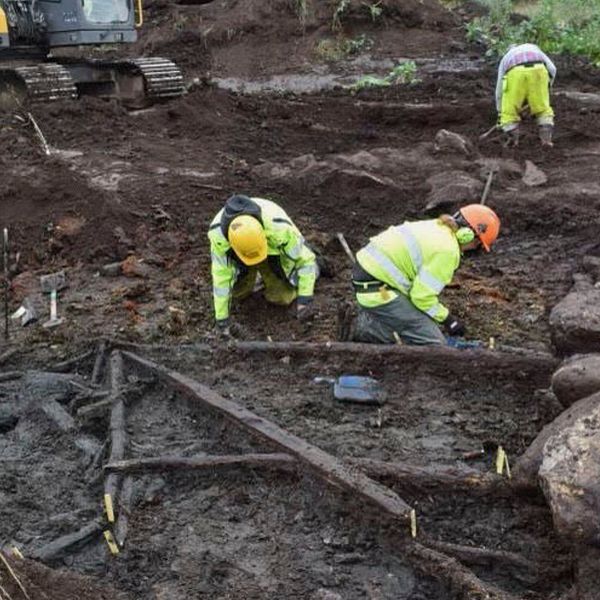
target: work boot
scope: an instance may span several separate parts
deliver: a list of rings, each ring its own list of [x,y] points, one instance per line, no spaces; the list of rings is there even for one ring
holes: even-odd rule
[[[504,133],[503,146],[506,147],[517,147],[519,144],[519,130],[520,129],[516,128],[511,130]]]
[[[552,139],[553,133],[553,125],[541,125],[539,128],[539,135],[541,142],[542,147],[553,147],[553,143]]]

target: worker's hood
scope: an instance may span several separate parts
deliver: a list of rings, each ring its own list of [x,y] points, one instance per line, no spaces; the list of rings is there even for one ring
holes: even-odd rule
[[[249,197],[244,195],[232,195],[226,202],[223,211],[220,224],[223,235],[228,239],[228,229],[233,219],[242,215],[247,215],[255,217],[262,225],[262,218],[261,207]]]

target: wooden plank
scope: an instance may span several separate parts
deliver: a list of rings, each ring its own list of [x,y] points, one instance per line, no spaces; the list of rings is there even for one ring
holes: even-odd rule
[[[302,355],[306,354],[315,356],[328,355],[355,355],[375,358],[390,357],[399,361],[428,364],[435,366],[442,366],[447,369],[463,369],[467,366],[476,366],[481,368],[537,371],[552,373],[561,361],[549,354],[532,352],[516,348],[509,352],[483,349],[457,349],[446,346],[433,345],[423,346],[388,344],[373,344],[350,342],[328,342],[324,343],[300,342],[237,341],[229,344],[225,350],[236,350],[249,353],[264,353]]]
[[[103,530],[100,521],[93,521],[77,531],[64,535],[32,552],[32,558],[42,561],[49,561],[61,558],[70,553],[78,550]]]
[[[412,509],[406,502],[386,487],[377,483],[359,471],[350,467],[342,461],[300,438],[284,430],[275,424],[230,400],[224,398],[209,388],[186,376],[129,352],[123,352],[124,357],[138,367],[156,372],[162,381],[173,386],[187,397],[202,403],[248,431],[281,448],[309,467],[327,482],[338,486],[360,497],[381,509],[393,518],[408,523]]]
[[[280,453],[249,453],[236,455],[208,455],[192,457],[174,456],[163,456],[124,460],[106,464],[104,470],[110,472],[128,473],[141,472],[149,472],[179,470],[203,470],[220,467],[237,466],[259,467],[264,466],[288,466],[297,462],[290,454]]]

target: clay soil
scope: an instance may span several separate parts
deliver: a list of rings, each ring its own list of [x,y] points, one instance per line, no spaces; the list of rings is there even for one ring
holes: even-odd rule
[[[32,373],[93,346],[94,339],[106,336],[165,346],[153,358],[190,375],[334,455],[401,461],[423,466],[464,464],[466,454],[484,449],[471,466],[488,472],[498,443],[516,458],[557,410],[540,399],[552,372],[525,367],[469,373],[417,364],[276,356],[254,358],[223,351],[211,355],[192,344],[213,340],[208,223],[233,191],[274,199],[284,207],[330,267],[330,276],[320,278],[316,292],[317,319],[308,325],[298,323],[288,310],[266,306],[259,294],[233,309],[247,339],[334,341],[338,306],[351,298],[349,261],[334,235],[341,231],[355,250],[386,226],[425,216],[427,203],[447,193],[449,202],[433,211],[451,210],[463,200],[478,201],[490,164],[497,168],[488,203],[502,216],[502,236],[493,253],[466,259],[443,299],[467,323],[470,338],[551,353],[548,312],[567,292],[585,254],[600,255],[596,162],[600,149],[599,115],[560,94],[565,91],[594,91],[600,79],[596,70],[574,61],[560,61],[554,105],[557,114],[556,147],[541,152],[533,124],[527,124],[519,149],[505,149],[497,137],[478,139],[494,122],[494,66],[463,39],[465,11],[451,12],[433,1],[383,1],[383,14],[374,20],[362,2],[352,2],[337,24],[330,3],[242,0],[188,5],[156,0],[147,4],[147,23],[139,44],[126,52],[168,56],[179,63],[191,88],[185,98],[137,111],[98,98],[29,108],[53,150],[46,157],[25,113],[1,113],[0,226],[10,229],[11,311],[29,295],[41,314],[39,323],[22,329],[13,321],[9,349],[17,350],[1,367]],[[180,473],[135,478],[129,535],[121,555],[111,558],[101,537],[48,565],[70,569],[66,580],[32,562],[15,562],[29,589],[60,600],[127,597],[137,600],[205,598],[378,598],[445,599],[450,593],[441,582],[420,573],[403,556],[399,541],[357,500],[332,491],[309,473],[232,470],[199,475]],[[20,378],[0,384],[0,408],[18,415],[15,424],[0,430],[0,541],[30,557],[45,544],[99,516],[103,479],[74,441],[84,436],[100,446],[106,438],[108,415],[62,430],[37,406],[48,394]],[[571,586],[570,553],[554,535],[549,511],[539,497],[481,498],[459,493],[431,495],[418,489],[400,489],[403,498],[418,508],[420,525],[434,539],[519,553],[537,566],[533,572],[487,564],[472,567],[483,580],[524,598],[555,598]],[[132,455],[223,453],[270,449],[157,384],[149,384],[127,409]],[[372,374],[383,382],[389,401],[381,411],[337,404],[313,378],[348,373]],[[354,93],[322,82],[389,70],[397,59],[415,59],[420,82]],[[54,329],[43,329],[48,303],[39,290],[38,275],[65,268],[70,286],[59,294],[59,311],[67,322]],[[453,130],[471,141],[469,152],[435,150],[434,139],[440,129]],[[526,161],[532,161],[549,179],[533,188],[522,182]],[[79,365],[78,383],[87,385],[94,365],[91,358]],[[56,400],[68,410],[74,386],[57,387]],[[247,91],[275,80],[279,89],[253,93]],[[452,192],[451,184],[466,176],[471,187]],[[109,275],[106,265],[123,261],[122,271]],[[365,39],[351,53],[343,41]],[[20,593],[9,579],[7,589],[16,600]]]

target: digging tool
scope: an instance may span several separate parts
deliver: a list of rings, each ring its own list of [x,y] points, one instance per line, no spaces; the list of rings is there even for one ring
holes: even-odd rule
[[[356,260],[354,255],[345,238],[344,233],[338,232],[336,236],[340,243],[344,251],[349,258],[352,263],[355,264]]]
[[[46,293],[50,292],[50,319],[42,324],[44,328],[52,328],[64,323],[64,318],[59,318],[57,311],[57,302],[58,290],[63,289],[67,286],[65,272],[61,271],[56,273],[40,276],[40,283],[42,291]]]
[[[9,309],[8,305],[9,285],[9,280],[8,273],[9,275],[8,260],[8,229],[4,227],[3,234],[3,259],[4,281],[4,306],[5,328],[5,340],[9,340]]]
[[[485,205],[491,186],[495,171],[494,169],[491,169],[488,175],[487,179],[482,196],[480,202],[480,204]]]
[[[479,136],[479,140],[484,140],[497,130],[500,127],[496,124],[493,126],[488,130],[484,133]]]

